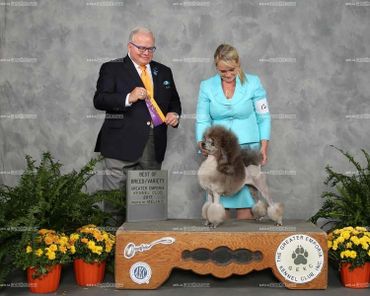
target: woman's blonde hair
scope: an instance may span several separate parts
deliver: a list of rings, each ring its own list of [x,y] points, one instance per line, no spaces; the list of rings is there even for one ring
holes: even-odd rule
[[[246,76],[244,72],[241,67],[239,55],[236,49],[232,46],[228,44],[222,44],[217,47],[217,48],[214,54],[214,60],[216,68],[218,64],[217,63],[222,62],[228,66],[233,67],[239,67],[239,72],[238,75],[242,85],[246,80]]]

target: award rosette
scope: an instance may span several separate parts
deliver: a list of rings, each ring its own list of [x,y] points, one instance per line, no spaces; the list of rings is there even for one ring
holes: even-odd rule
[[[164,121],[165,123],[165,117],[163,113],[158,105],[154,99],[155,98],[153,98],[149,96],[148,99],[145,100],[146,104],[151,116],[153,124],[155,127],[162,124]]]

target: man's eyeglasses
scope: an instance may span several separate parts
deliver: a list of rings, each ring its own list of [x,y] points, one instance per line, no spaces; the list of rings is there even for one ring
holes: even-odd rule
[[[139,46],[133,43],[134,42],[128,42],[137,48],[140,53],[145,53],[145,51],[148,51],[150,53],[154,53],[156,49],[156,47],[149,47]]]

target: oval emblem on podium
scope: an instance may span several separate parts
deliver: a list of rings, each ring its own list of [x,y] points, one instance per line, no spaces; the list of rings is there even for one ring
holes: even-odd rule
[[[285,279],[293,283],[300,284],[310,282],[320,274],[324,263],[324,253],[322,248],[318,242],[312,237],[302,234],[296,234],[288,237],[283,240],[278,247],[275,254],[275,263],[278,271]]]
[[[147,263],[143,262],[137,262],[131,266],[129,273],[130,273],[130,277],[132,281],[138,284],[148,284],[150,280],[152,273],[150,266]]]

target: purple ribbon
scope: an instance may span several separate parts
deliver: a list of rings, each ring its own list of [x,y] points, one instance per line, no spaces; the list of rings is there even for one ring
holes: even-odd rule
[[[153,124],[155,127],[162,124],[163,122],[160,116],[150,100],[151,99],[146,99],[145,101],[151,117],[152,119]]]

